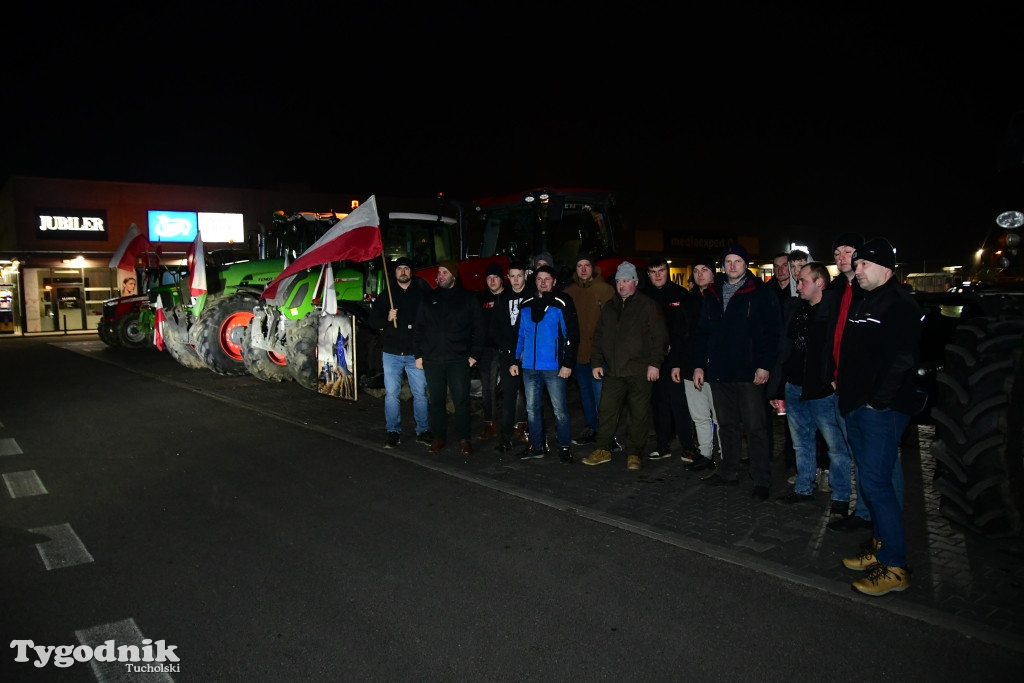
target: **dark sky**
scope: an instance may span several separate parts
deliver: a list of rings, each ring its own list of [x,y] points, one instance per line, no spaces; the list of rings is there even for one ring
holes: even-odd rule
[[[863,5],[801,13],[764,9],[761,3],[724,3],[714,10],[638,9],[639,3],[589,2],[558,10],[521,3],[466,7],[376,5],[372,14],[322,6],[306,14],[293,6],[245,4],[243,10],[175,9],[161,15],[150,7],[46,9],[46,15],[27,17],[5,46],[9,113],[0,174],[255,187],[302,182],[315,191],[472,197],[545,184],[594,185],[616,189],[633,227],[674,228],[704,233],[720,230],[760,236],[762,255],[780,250],[788,240],[806,241],[824,259],[835,234],[848,229],[890,237],[903,261],[961,262],[982,242],[1012,174],[998,163],[1013,121],[1024,138],[1024,43],[1019,2],[941,11],[866,10]]]

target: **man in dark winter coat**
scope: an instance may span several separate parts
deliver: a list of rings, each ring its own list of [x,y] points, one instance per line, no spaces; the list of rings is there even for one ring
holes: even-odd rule
[[[765,386],[776,361],[780,336],[781,318],[776,297],[761,280],[747,269],[749,258],[743,246],[733,245],[723,256],[725,272],[705,293],[700,321],[694,345],[694,386],[699,389],[706,379],[714,384],[713,398],[721,432],[722,460],[716,471],[703,479],[711,485],[738,485],[743,435],[746,431],[751,476],[754,480],[753,497],[762,500],[769,499],[771,480]]]
[[[470,370],[480,357],[484,340],[483,315],[477,298],[457,284],[458,264],[450,259],[439,263],[437,288],[425,296],[416,319],[414,330],[417,367],[424,369],[429,395],[429,410],[430,428],[434,435],[429,452],[438,452],[444,448],[447,434],[447,416],[446,406],[449,390],[455,407],[456,430],[462,454],[467,455],[473,451],[470,436]]]
[[[416,366],[413,328],[417,313],[425,292],[430,292],[430,286],[426,281],[412,273],[412,262],[406,257],[400,257],[393,264],[389,291],[378,296],[372,304],[368,321],[370,326],[381,331],[385,390],[386,448],[393,448],[401,442],[401,422],[400,395],[402,387],[402,373],[406,375],[413,398],[413,407],[417,441],[430,445],[433,437],[429,427],[426,386],[423,370]]]
[[[526,265],[521,262],[515,261],[510,264],[508,272],[509,284],[497,297],[491,320],[491,335],[498,349],[498,363],[501,380],[502,405],[499,426],[499,440],[495,450],[503,454],[512,448],[513,432],[515,427],[515,438],[521,443],[526,443],[526,432],[527,428],[525,402],[525,392],[521,376],[512,376],[509,370],[515,361],[515,352],[518,341],[519,323],[522,301],[530,296],[526,284]]]

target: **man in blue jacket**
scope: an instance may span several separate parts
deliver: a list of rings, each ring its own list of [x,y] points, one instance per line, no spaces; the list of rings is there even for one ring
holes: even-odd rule
[[[567,464],[572,463],[571,426],[566,396],[566,382],[576,364],[577,348],[579,344],[579,327],[575,307],[571,297],[555,293],[556,277],[554,268],[542,264],[535,273],[536,296],[525,299],[522,303],[519,320],[519,334],[515,356],[516,362],[510,369],[511,376],[518,376],[522,369],[526,396],[529,435],[531,444],[520,458],[524,460],[544,458],[546,453],[543,423],[543,391],[547,389],[555,417],[560,460]]]
[[[754,481],[753,497],[762,500],[769,499],[771,480],[767,414],[764,407],[767,400],[766,385],[777,358],[781,327],[781,318],[776,297],[761,280],[748,270],[749,257],[742,245],[732,245],[723,256],[724,273],[706,290],[694,345],[694,386],[700,390],[706,380],[714,384],[713,400],[721,434],[722,460],[716,471],[702,479],[712,485],[738,485],[744,429],[746,433],[751,476]]]

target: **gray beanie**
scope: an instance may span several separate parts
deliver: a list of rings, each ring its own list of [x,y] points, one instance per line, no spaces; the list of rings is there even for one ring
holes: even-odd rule
[[[615,280],[632,280],[637,281],[638,279],[636,267],[628,261],[623,261],[618,267],[615,274]]]

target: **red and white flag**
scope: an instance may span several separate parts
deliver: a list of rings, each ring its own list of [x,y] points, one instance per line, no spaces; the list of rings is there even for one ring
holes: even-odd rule
[[[187,263],[189,282],[191,292],[191,296],[199,296],[207,292],[207,285],[205,261],[201,234],[197,234],[197,236],[187,252]]]
[[[381,255],[383,251],[380,230],[380,221],[376,207],[375,196],[371,196],[368,200],[343,219],[329,229],[325,234],[297,258],[276,278],[267,286],[262,295],[263,299],[275,299],[281,286],[289,283],[295,275],[307,269],[341,260],[366,261]],[[284,292],[288,292],[288,287],[284,286]],[[330,285],[333,287],[333,276]]]
[[[129,227],[121,243],[111,259],[108,267],[130,271],[134,271],[138,256],[144,253],[150,249],[150,243],[148,239],[133,222]]]
[[[158,350],[163,351],[165,347],[162,331],[165,320],[164,307],[163,309],[162,296],[156,296],[155,309],[154,332],[154,343]]]

